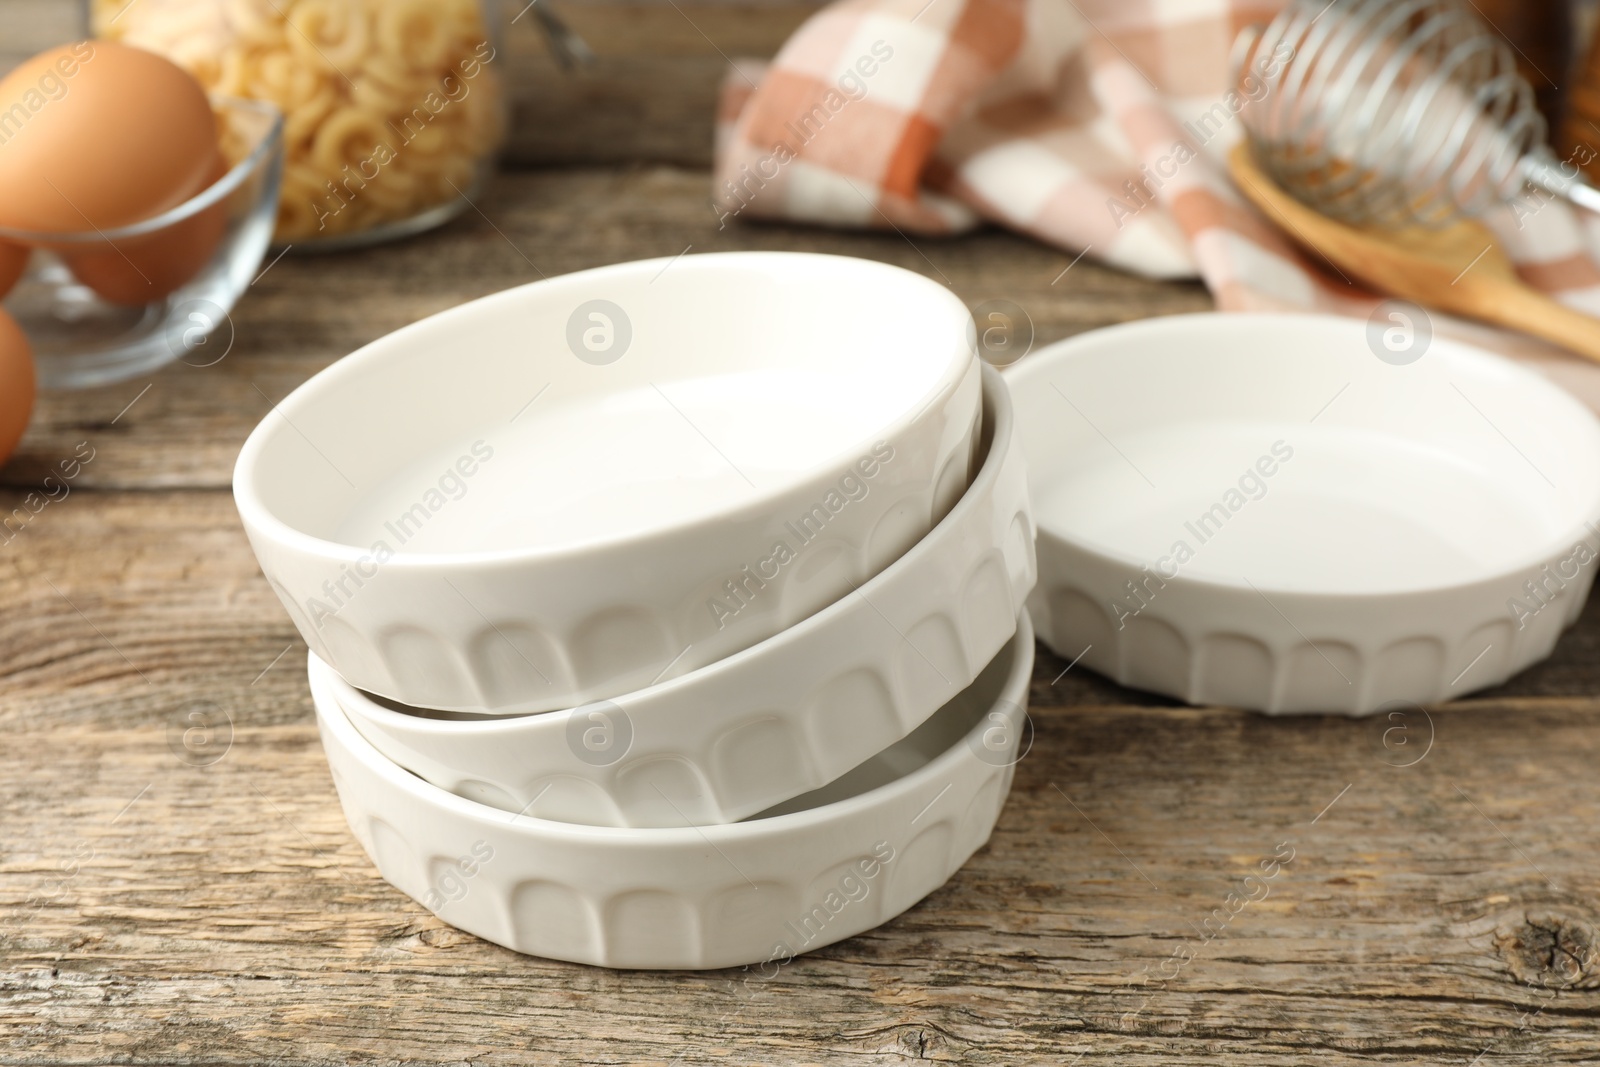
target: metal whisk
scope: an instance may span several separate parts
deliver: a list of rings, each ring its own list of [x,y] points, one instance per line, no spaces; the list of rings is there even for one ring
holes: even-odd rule
[[[1600,193],[1560,164],[1545,143],[1546,123],[1535,107],[1533,90],[1517,71],[1512,50],[1465,4],[1452,0],[1293,0],[1268,26],[1245,28],[1234,46],[1234,80],[1248,101],[1241,114],[1257,162],[1286,191],[1329,217],[1355,224],[1438,226],[1516,198],[1530,185],[1600,213]]]

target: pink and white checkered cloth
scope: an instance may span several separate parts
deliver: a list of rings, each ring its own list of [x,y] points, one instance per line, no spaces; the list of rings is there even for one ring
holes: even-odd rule
[[[1380,299],[1304,255],[1236,192],[1226,174],[1225,154],[1242,135],[1239,95],[1230,96],[1229,55],[1240,28],[1272,19],[1283,0],[839,0],[807,20],[770,63],[738,62],[724,85],[718,124],[714,198],[726,219],[786,219],[849,227],[895,228],[907,234],[950,234],[990,221],[1062,248],[1065,262],[1081,253],[1133,272],[1157,278],[1202,277],[1222,310],[1313,310],[1367,316]],[[1581,310],[1600,315],[1600,225],[1556,202],[1515,216],[1509,209],[1488,220],[1528,283]],[[1436,330],[1533,361],[1600,410],[1600,368],[1527,338],[1435,315]]]

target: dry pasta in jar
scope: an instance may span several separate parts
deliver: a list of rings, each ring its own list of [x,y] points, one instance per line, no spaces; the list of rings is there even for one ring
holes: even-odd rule
[[[503,96],[495,69],[495,39],[478,0],[91,0],[92,30],[100,36],[161,53],[191,72],[211,93],[269,101],[285,112],[285,165],[275,237],[279,242],[307,242],[364,233],[433,213],[446,218],[445,205],[461,202],[500,145],[504,127]]]

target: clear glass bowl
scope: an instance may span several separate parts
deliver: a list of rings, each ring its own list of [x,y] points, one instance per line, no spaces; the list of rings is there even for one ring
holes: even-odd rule
[[[196,361],[208,364],[221,357],[210,336],[222,326],[217,342],[232,343],[228,313],[259,271],[273,231],[283,163],[283,118],[274,106],[250,100],[223,98],[213,101],[237,161],[224,176],[191,199],[154,218],[116,230],[61,234],[0,228],[0,239],[33,247],[30,268],[5,300],[5,309],[16,319],[33,346],[41,388],[84,388],[118,381],[146,372],[210,345]],[[78,280],[68,262],[99,261],[105,269],[147,279],[161,269],[185,280],[163,298],[140,304],[112,303]],[[213,240],[215,248],[198,267],[182,261],[202,254]]]

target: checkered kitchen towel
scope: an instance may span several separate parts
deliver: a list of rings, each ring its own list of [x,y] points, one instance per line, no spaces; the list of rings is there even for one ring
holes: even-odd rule
[[[1241,27],[1270,20],[1283,0],[839,0],[807,20],[770,63],[739,62],[725,82],[719,116],[714,198],[724,219],[772,218],[927,234],[957,233],[987,221],[1028,233],[1063,250],[1064,264],[1080,253],[1152,278],[1203,277],[1221,308],[1232,310],[1319,310],[1367,316],[1379,299],[1310,261],[1236,193],[1226,175],[1225,154],[1243,133],[1237,115],[1246,98],[1229,92],[1229,52]],[[1528,282],[1581,309],[1600,315],[1600,225],[1557,202],[1488,219]],[[1530,359],[1600,409],[1600,369],[1533,340],[1437,316],[1437,330]]]

